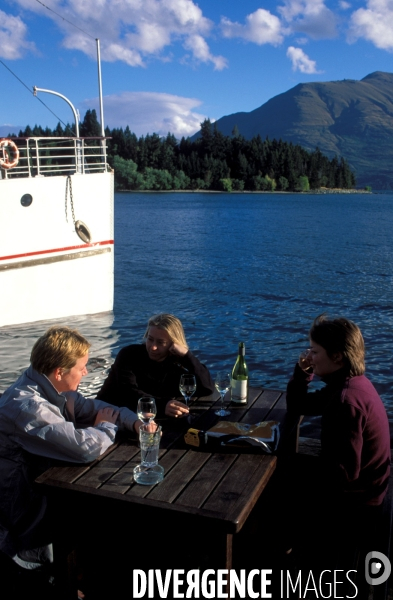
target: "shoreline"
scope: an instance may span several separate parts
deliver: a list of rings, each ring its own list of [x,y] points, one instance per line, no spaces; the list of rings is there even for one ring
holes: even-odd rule
[[[290,195],[297,194],[301,195],[326,194],[370,194],[377,193],[370,190],[360,189],[330,188],[321,188],[319,189],[299,192],[275,190],[276,191],[256,190],[234,190],[230,192],[219,190],[208,190],[202,189],[190,190],[186,189],[182,190],[115,190],[116,193],[149,193],[147,194],[156,193],[185,193],[224,194],[279,194]]]

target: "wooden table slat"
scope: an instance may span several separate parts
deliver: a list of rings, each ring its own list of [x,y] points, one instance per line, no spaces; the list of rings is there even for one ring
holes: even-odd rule
[[[286,395],[287,394],[283,393],[277,403],[276,402],[269,413],[267,418],[270,420],[278,421],[279,423],[283,423],[285,415],[286,415]]]
[[[36,482],[40,484],[46,484],[54,476],[58,482],[71,483],[75,482],[78,478],[90,470],[92,462],[88,464],[78,465],[73,466],[53,467],[46,471],[37,478]]]
[[[268,390],[264,390],[263,392],[249,408],[245,415],[241,418],[241,422],[252,424],[264,421],[268,418],[270,421],[270,416],[268,416],[271,411],[273,406],[278,402],[281,396],[281,392],[277,392]]]
[[[237,523],[237,531],[241,529],[246,519],[255,505],[260,495],[268,483],[275,469],[277,460],[276,456],[266,455],[262,455],[260,464],[254,473],[253,478],[250,478],[243,491],[243,496],[249,498],[249,502],[245,503],[243,498],[239,498],[238,502],[233,505],[232,512],[228,514],[228,519]],[[242,455],[242,458],[248,455]]]
[[[265,482],[262,476],[270,465],[274,468],[276,458],[272,456],[256,454],[243,454],[238,456],[231,469],[226,474],[203,506],[203,508],[222,513],[223,520],[231,521],[237,524],[241,527],[242,523],[239,523],[244,505],[244,495],[247,490],[254,489],[253,494],[257,497],[265,486]],[[247,501],[254,502],[254,498],[250,499],[247,495]]]
[[[176,465],[176,467],[169,472],[160,485],[155,487],[149,495],[149,499],[154,499],[172,503],[175,499],[187,485],[204,464],[208,461],[211,454],[194,452],[191,451],[186,453]]]
[[[106,482],[134,456],[140,452],[137,447],[126,444],[123,444],[108,455],[95,468],[90,470],[76,481],[77,483],[84,486],[98,488]]]
[[[236,454],[217,454],[211,456],[205,465],[204,469],[200,470],[186,488],[175,501],[176,504],[191,507],[201,507],[206,500],[210,495],[218,482],[232,464],[236,458]]]
[[[187,450],[183,448],[181,449],[171,449],[165,452],[159,460],[159,464],[164,468],[164,480],[158,484],[159,487],[163,485],[171,470],[181,459],[185,455]],[[130,489],[125,495],[135,497],[144,497],[148,496],[151,491],[156,486],[149,486],[141,485],[133,483]],[[137,465],[140,461],[136,463]]]
[[[119,442],[117,441],[108,448],[103,454],[93,461],[89,463],[68,465],[70,464],[63,465],[59,467],[53,467],[41,475],[36,480],[37,483],[46,483],[48,479],[54,478],[57,482],[73,483],[86,473],[93,469],[119,446]]]
[[[131,460],[109,479],[104,483],[100,489],[104,491],[108,491],[115,492],[121,494],[125,494],[130,488],[133,483],[133,473],[134,467],[140,462],[136,460]]]

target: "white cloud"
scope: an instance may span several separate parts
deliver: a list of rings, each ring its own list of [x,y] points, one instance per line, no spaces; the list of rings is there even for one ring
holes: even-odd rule
[[[308,74],[312,74],[321,72],[316,69],[316,62],[312,60],[307,56],[301,48],[297,48],[290,46],[287,50],[287,54],[288,58],[292,61],[292,68],[295,72],[297,70],[303,73]]]
[[[129,126],[131,131],[138,136],[155,133],[165,136],[169,132],[178,138],[191,136],[200,129],[200,124],[206,116],[193,111],[201,105],[201,101],[194,98],[188,98],[164,93],[146,92],[124,92],[118,95],[109,95],[104,97],[105,125],[111,128]],[[97,98],[84,101],[84,107],[80,107],[82,116],[87,109],[95,108],[99,116]]]
[[[94,38],[100,38],[102,59],[108,61],[121,60],[132,66],[143,66],[148,58],[162,58],[168,48],[179,42],[192,52],[193,57],[196,61],[212,64],[216,70],[227,66],[224,57],[214,55],[209,48],[205,38],[209,36],[213,26],[213,22],[203,16],[201,9],[191,0],[51,0],[50,7],[63,16],[63,20],[37,3],[30,0],[14,0],[22,7],[43,14],[54,21],[64,33],[64,47],[80,50],[92,57],[96,56],[94,42],[71,26],[69,21]],[[198,39],[203,40],[205,48],[201,49],[202,43],[195,43]]]
[[[221,56],[213,56],[210,52],[209,48],[206,42],[202,36],[198,35],[195,35],[188,37],[184,44],[184,48],[191,50],[195,58],[203,62],[213,62],[215,70],[221,70],[227,66],[227,62],[225,58]]]
[[[131,66],[144,66],[144,62],[142,56],[138,51],[131,49],[126,48],[119,44],[107,44],[105,51],[105,57],[106,61],[110,62],[114,62],[118,60],[122,61]]]
[[[7,14],[0,9],[0,57],[5,59],[12,60],[20,58],[24,55],[25,51],[30,51],[35,52],[36,50],[34,43],[27,41],[27,28],[24,22],[18,17]]]
[[[331,10],[326,7],[323,0],[285,0],[283,5],[278,8],[279,12],[288,24],[292,32],[301,33],[305,33],[314,39],[321,39],[332,38],[337,35],[337,17]]]
[[[299,45],[305,45],[309,43],[309,39],[305,37],[301,37],[296,39],[296,43]]]
[[[351,4],[348,2],[344,0],[341,0],[339,3],[339,7],[343,10],[347,10],[351,8]]]
[[[363,38],[371,42],[377,47],[384,50],[393,51],[393,3],[389,0],[369,0],[367,4],[367,9],[359,9],[352,13],[349,32],[349,40],[353,41],[359,38]]]
[[[261,8],[256,11],[246,16],[246,20],[245,25],[230,21],[227,17],[222,17],[221,22],[221,27],[224,37],[231,38],[238,37],[248,41],[253,42],[259,45],[268,44],[277,45],[283,42],[283,37],[282,26],[278,17],[266,10]]]
[[[338,20],[335,14],[325,6],[324,0],[284,0],[284,4],[278,7],[279,17],[264,9],[260,8],[246,17],[244,25],[237,22],[233,22],[225,17],[221,18],[221,29],[224,37],[231,38],[238,37],[259,45],[266,44],[278,45],[282,43],[285,36],[301,33],[305,34],[314,39],[334,38],[337,34],[337,26]]]

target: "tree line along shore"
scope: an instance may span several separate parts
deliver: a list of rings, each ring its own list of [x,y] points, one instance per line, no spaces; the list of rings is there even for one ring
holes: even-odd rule
[[[300,146],[280,140],[262,139],[260,134],[248,141],[241,135],[235,126],[231,136],[224,136],[207,118],[201,125],[200,135],[197,139],[183,138],[179,141],[172,134],[162,137],[155,133],[138,138],[129,128],[106,128],[108,161],[115,172],[115,187],[117,191],[148,190],[160,191],[179,190],[222,191],[258,191],[305,192],[313,190],[353,190],[357,181],[344,157],[329,159],[317,149],[310,153]],[[69,124],[63,129],[60,122],[54,130],[37,126],[19,132],[19,137],[40,136],[62,137],[75,132]],[[80,125],[80,137],[100,137],[101,131],[95,109],[87,111]]]

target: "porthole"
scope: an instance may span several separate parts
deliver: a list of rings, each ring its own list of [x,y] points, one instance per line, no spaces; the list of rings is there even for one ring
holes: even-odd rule
[[[31,205],[33,200],[33,198],[31,194],[24,194],[21,198],[20,202],[23,207],[27,207]]]

